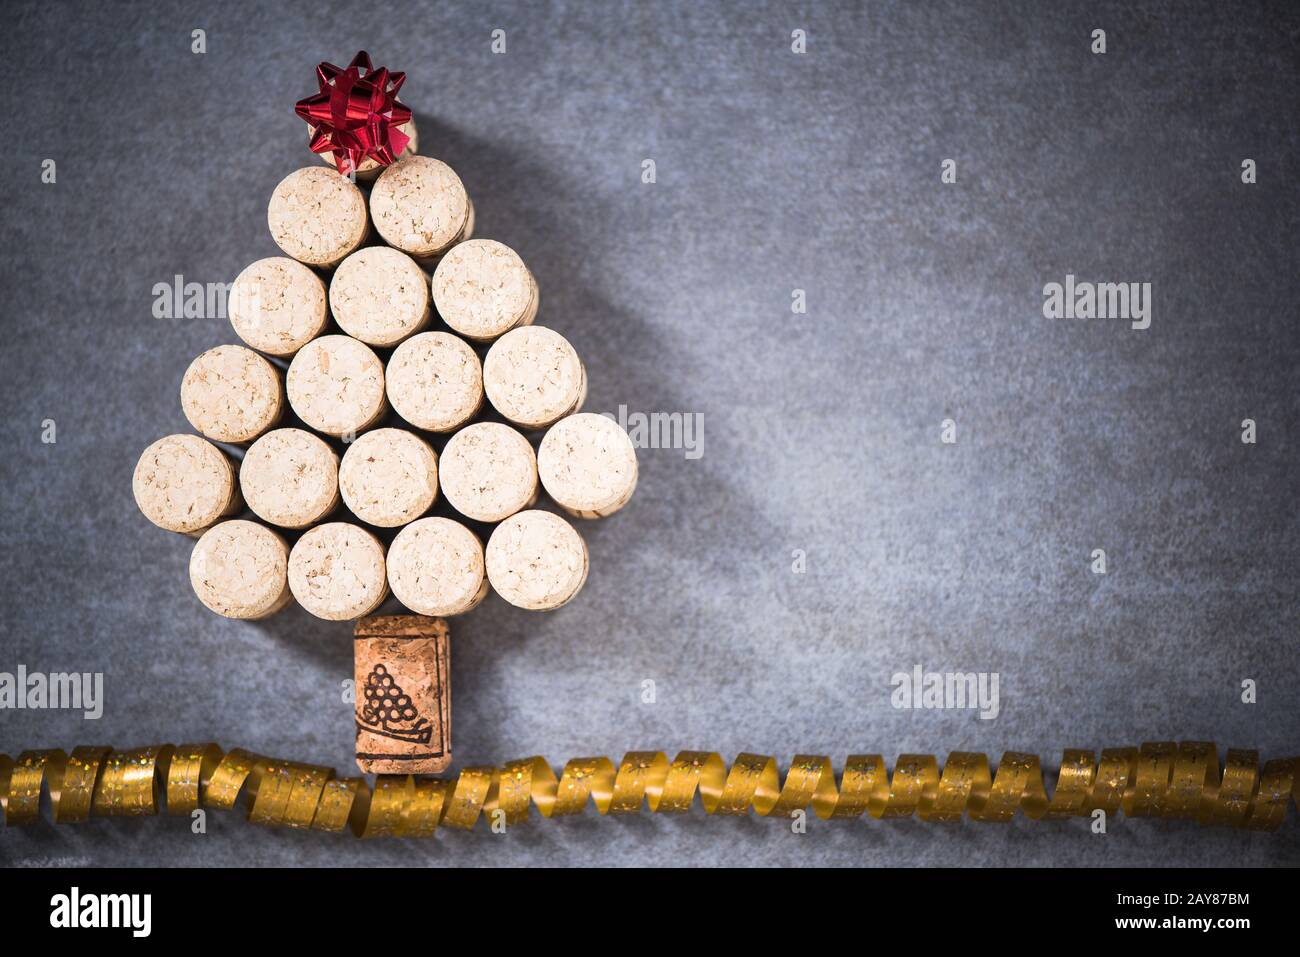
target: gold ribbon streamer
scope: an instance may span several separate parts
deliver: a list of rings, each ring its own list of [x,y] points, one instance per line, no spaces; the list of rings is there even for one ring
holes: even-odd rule
[[[628,752],[617,767],[606,757],[572,758],[558,777],[540,756],[512,761],[501,767],[468,767],[454,780],[378,775],[373,786],[361,777],[338,778],[330,768],[266,758],[238,748],[224,753],[216,744],[161,745],[122,751],[98,747],[23,752],[15,759],[0,753],[0,805],[7,825],[37,821],[44,788],[56,824],[107,816],[186,815],[202,807],[243,810],[251,823],[338,832],[347,828],[360,837],[429,837],[441,826],[471,829],[484,814],[494,828],[524,823],[533,805],[544,818],[581,814],[593,803],[599,814],[688,813],[697,799],[709,815],[789,817],[810,807],[821,819],[918,817],[929,822],[1010,821],[1018,811],[1033,820],[1089,815],[1098,809],[1130,816],[1193,819],[1201,824],[1274,831],[1284,821],[1289,801],[1300,806],[1300,758],[1274,759],[1260,768],[1258,751],[1229,749],[1221,772],[1214,744],[1159,742],[1132,748],[1066,751],[1050,796],[1037,755],[1006,752],[995,772],[984,753],[952,752],[941,769],[934,755],[902,754],[890,775],[881,755],[850,755],[838,780],[828,757],[796,754],[783,780],[774,758],[742,752],[729,769],[716,752],[682,751],[670,762],[664,752]]]

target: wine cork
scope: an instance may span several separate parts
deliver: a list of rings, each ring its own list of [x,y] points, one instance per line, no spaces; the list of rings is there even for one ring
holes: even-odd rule
[[[462,614],[476,607],[488,594],[483,547],[477,536],[462,524],[445,517],[422,518],[403,528],[396,536],[389,550],[387,564],[390,587],[399,602],[418,614],[442,617]]]
[[[285,257],[271,257],[256,261],[243,270],[232,285],[228,303],[228,312],[234,330],[245,343],[257,350],[275,356],[290,356],[322,331],[328,319],[326,290],[323,282],[312,270],[295,260]]]
[[[273,531],[255,522],[244,520],[230,520],[215,525],[202,536],[192,550],[189,568],[190,581],[199,600],[211,610],[225,617],[237,619],[260,619],[275,613],[287,606],[292,597],[286,583],[289,550],[284,540]]]
[[[454,434],[444,448],[440,463],[440,478],[443,493],[450,504],[468,518],[486,522],[498,522],[535,502],[538,484],[535,454],[527,439],[505,424],[485,422],[471,425]]]
[[[470,421],[480,408],[483,400],[481,364],[476,354],[463,340],[444,332],[427,332],[416,335],[400,344],[390,357],[386,371],[387,398],[400,417],[416,427],[436,432],[453,431]]]
[[[359,341],[343,335],[329,335],[313,340],[301,349],[290,364],[286,384],[289,402],[296,414],[312,428],[335,437],[356,434],[379,419],[385,411],[383,364],[371,349]]]
[[[288,528],[304,528],[318,522],[336,507],[338,500],[338,457],[324,441],[309,432],[294,428],[275,429],[260,438],[247,450],[240,468],[239,476],[244,498],[251,510],[265,522]]]
[[[485,393],[492,404],[504,417],[522,428],[541,429],[578,410],[586,397],[587,383],[585,369],[576,352],[564,337],[550,329],[538,326],[525,326],[508,332],[495,342],[486,356],[483,372]]]
[[[428,260],[440,256],[456,243],[470,237],[473,226],[472,204],[460,179],[450,167],[436,159],[416,155],[392,164],[379,175],[370,194],[370,211],[377,230],[388,244],[421,260]]]
[[[289,256],[309,265],[330,268],[360,246],[367,233],[367,216],[365,198],[356,185],[335,171],[318,166],[300,169],[288,175],[275,187],[268,209],[268,224],[274,241]]]
[[[366,344],[385,347],[395,345],[427,324],[430,316],[429,277],[412,258],[397,250],[380,246],[359,249],[347,257],[337,268],[330,282],[329,302],[334,318],[343,331]]]
[[[569,513],[581,518],[598,518],[613,514],[631,498],[638,476],[635,448],[627,434],[617,423],[605,416],[592,413],[580,413],[562,419],[547,432],[538,450],[538,467],[541,483],[552,499]]]
[[[266,359],[249,349],[235,345],[222,345],[206,351],[195,359],[186,370],[181,384],[181,401],[184,414],[193,427],[203,435],[213,440],[234,443],[249,442],[269,429],[279,420],[283,407],[283,387],[278,372]]]
[[[343,500],[356,516],[369,524],[381,527],[396,527],[408,524],[427,512],[436,499],[438,487],[437,455],[429,444],[412,433],[401,429],[381,428],[366,433],[350,444],[343,457],[339,473],[339,483]]]
[[[305,532],[294,546],[288,557],[288,583],[294,597],[311,614],[326,620],[351,620],[372,613],[387,596],[386,572],[383,546],[372,533],[356,525],[340,522],[319,525]]]
[[[355,175],[356,180],[360,182],[372,182],[385,167],[373,158],[366,157],[358,164]],[[396,128],[408,137],[408,142],[397,159],[404,159],[418,152],[418,132],[413,118],[409,121]],[[320,155],[322,160],[331,167],[337,168],[337,163],[333,152],[328,151]],[[315,133],[315,127],[309,126],[309,137]]]
[[[487,544],[485,560],[487,574],[493,589],[512,605],[529,610],[554,610],[573,598],[585,583],[589,566],[586,546],[578,532],[563,518],[546,511],[527,510],[510,517],[496,527]]]
[[[420,616],[387,616],[364,618],[354,628],[354,665],[356,744],[356,763],[363,773],[386,774],[434,774],[444,771],[451,762],[450,723],[451,697],[448,626],[444,620]]]
[[[164,437],[149,445],[140,456],[133,475],[133,491],[136,502],[144,516],[161,528],[185,534],[196,534],[208,528],[222,518],[238,511],[241,504],[232,463],[220,449],[198,436],[186,434],[177,434]]]
[[[539,291],[535,279],[518,254],[502,243],[485,239],[474,239],[455,245],[439,262],[432,279],[433,298],[439,313],[449,327],[467,338],[482,342],[490,341],[510,330],[534,322],[539,306]]]

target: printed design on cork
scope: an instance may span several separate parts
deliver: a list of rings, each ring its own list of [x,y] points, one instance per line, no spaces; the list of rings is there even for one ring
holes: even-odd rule
[[[444,769],[451,756],[449,667],[446,624],[441,619],[399,616],[362,619],[356,631],[354,724],[358,765],[367,773],[390,773],[399,769],[433,773]]]
[[[389,673],[386,664],[376,663],[368,675],[364,695],[365,702],[357,715],[358,729],[403,741],[427,744],[432,740],[433,727],[427,718],[420,716],[411,699]]]

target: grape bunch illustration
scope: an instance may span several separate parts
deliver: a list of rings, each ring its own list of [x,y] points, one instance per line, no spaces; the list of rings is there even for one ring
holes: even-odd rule
[[[418,716],[418,712],[411,699],[389,673],[385,665],[381,663],[375,665],[368,675],[364,692],[365,703],[360,714],[361,721],[377,733],[409,740],[429,741],[431,729],[427,720]]]

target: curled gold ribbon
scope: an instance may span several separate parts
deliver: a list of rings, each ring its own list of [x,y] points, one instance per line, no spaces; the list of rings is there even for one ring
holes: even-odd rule
[[[582,814],[593,804],[599,814],[686,813],[698,802],[709,815],[790,817],[809,808],[821,819],[919,817],[927,822],[1010,821],[1018,811],[1033,820],[1090,815],[1097,810],[1135,816],[1193,819],[1202,824],[1272,831],[1282,825],[1289,803],[1300,805],[1300,758],[1272,759],[1260,768],[1258,751],[1229,749],[1221,771],[1214,744],[1157,742],[1130,749],[1066,750],[1050,796],[1037,755],[1007,751],[995,770],[983,753],[951,752],[941,769],[933,754],[900,755],[891,776],[881,755],[849,755],[838,779],[829,757],[797,754],[783,778],[774,758],[742,752],[729,768],[716,752],[683,751],[670,761],[664,752],[628,752],[617,766],[606,757],[572,758],[558,777],[542,757],[510,761],[502,767],[469,767],[452,780],[395,775],[378,775],[373,786],[361,777],[338,778],[330,768],[266,758],[239,748],[224,753],[216,744],[160,745],[121,751],[98,747],[23,752],[15,759],[0,753],[0,803],[6,824],[28,824],[39,819],[42,791],[47,790],[54,823],[75,823],[103,816],[187,815],[202,807],[243,810],[252,823],[379,837],[430,836],[441,826],[470,829],[485,815],[493,828],[523,824],[533,806],[545,818]]]

